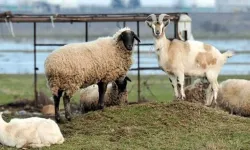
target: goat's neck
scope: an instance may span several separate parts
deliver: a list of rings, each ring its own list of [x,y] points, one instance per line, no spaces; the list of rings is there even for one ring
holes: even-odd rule
[[[162,36],[159,38],[155,38],[155,49],[157,54],[161,54],[159,53],[163,51],[163,50],[167,50],[170,44],[170,42],[166,37],[164,34],[163,36]]]

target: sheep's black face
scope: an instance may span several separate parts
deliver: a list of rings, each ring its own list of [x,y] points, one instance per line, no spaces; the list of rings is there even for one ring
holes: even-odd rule
[[[136,39],[139,43],[140,41],[137,35],[134,35],[136,34],[132,31],[124,31],[124,33],[123,31],[119,37],[118,41],[121,40],[122,40],[124,45],[126,49],[131,51],[133,49],[134,39]]]
[[[126,76],[123,80],[116,80],[116,83],[118,87],[118,91],[120,92],[124,92],[126,89],[127,85],[127,81],[130,81],[131,83],[131,79],[130,78]]]

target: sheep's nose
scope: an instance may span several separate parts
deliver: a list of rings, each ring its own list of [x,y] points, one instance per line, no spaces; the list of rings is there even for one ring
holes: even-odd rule
[[[133,46],[132,45],[128,45],[128,48],[131,50]]]
[[[156,34],[159,35],[160,33],[160,31],[156,31]]]

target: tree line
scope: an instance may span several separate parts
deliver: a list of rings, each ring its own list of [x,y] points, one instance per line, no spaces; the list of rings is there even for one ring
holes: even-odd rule
[[[127,6],[124,1],[125,0],[112,0],[111,3],[111,7],[114,8],[137,8],[141,6],[141,4],[140,0],[129,0]]]

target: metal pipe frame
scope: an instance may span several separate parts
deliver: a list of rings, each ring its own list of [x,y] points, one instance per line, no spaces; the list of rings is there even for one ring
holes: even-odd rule
[[[9,21],[19,23],[29,23],[27,22],[33,23],[34,27],[33,28],[34,39],[33,43],[34,49],[34,88],[35,102],[37,106],[38,95],[37,88],[37,69],[38,71],[36,60],[36,53],[37,55],[36,47],[39,46],[62,46],[66,44],[57,44],[51,43],[45,44],[37,43],[36,39],[37,37],[36,31],[37,33],[37,31],[36,27],[37,23],[46,23],[51,22],[51,16],[53,16],[53,22],[85,22],[85,41],[88,42],[88,22],[123,22],[123,26],[126,26],[126,22],[136,22],[137,24],[137,34],[139,38],[140,36],[140,22],[145,21],[148,15],[152,13],[148,13],[114,14],[71,14],[63,14],[39,15],[17,14],[13,14],[10,12],[3,12],[5,13],[0,13],[0,22],[5,22],[6,20]],[[143,43],[139,44],[134,44],[137,45],[137,57],[138,61],[137,64],[137,68],[132,68],[129,70],[137,70],[138,90],[138,101],[141,100],[140,74],[140,70],[162,70],[158,67],[140,67],[140,46],[153,45],[153,43]],[[170,15],[171,16],[167,17],[167,18],[174,22],[174,32],[175,30],[174,38],[178,38],[178,27],[177,23],[179,19],[180,14],[187,14],[189,13],[184,13],[180,12],[182,13],[166,13]],[[186,39],[186,34],[185,37]]]

